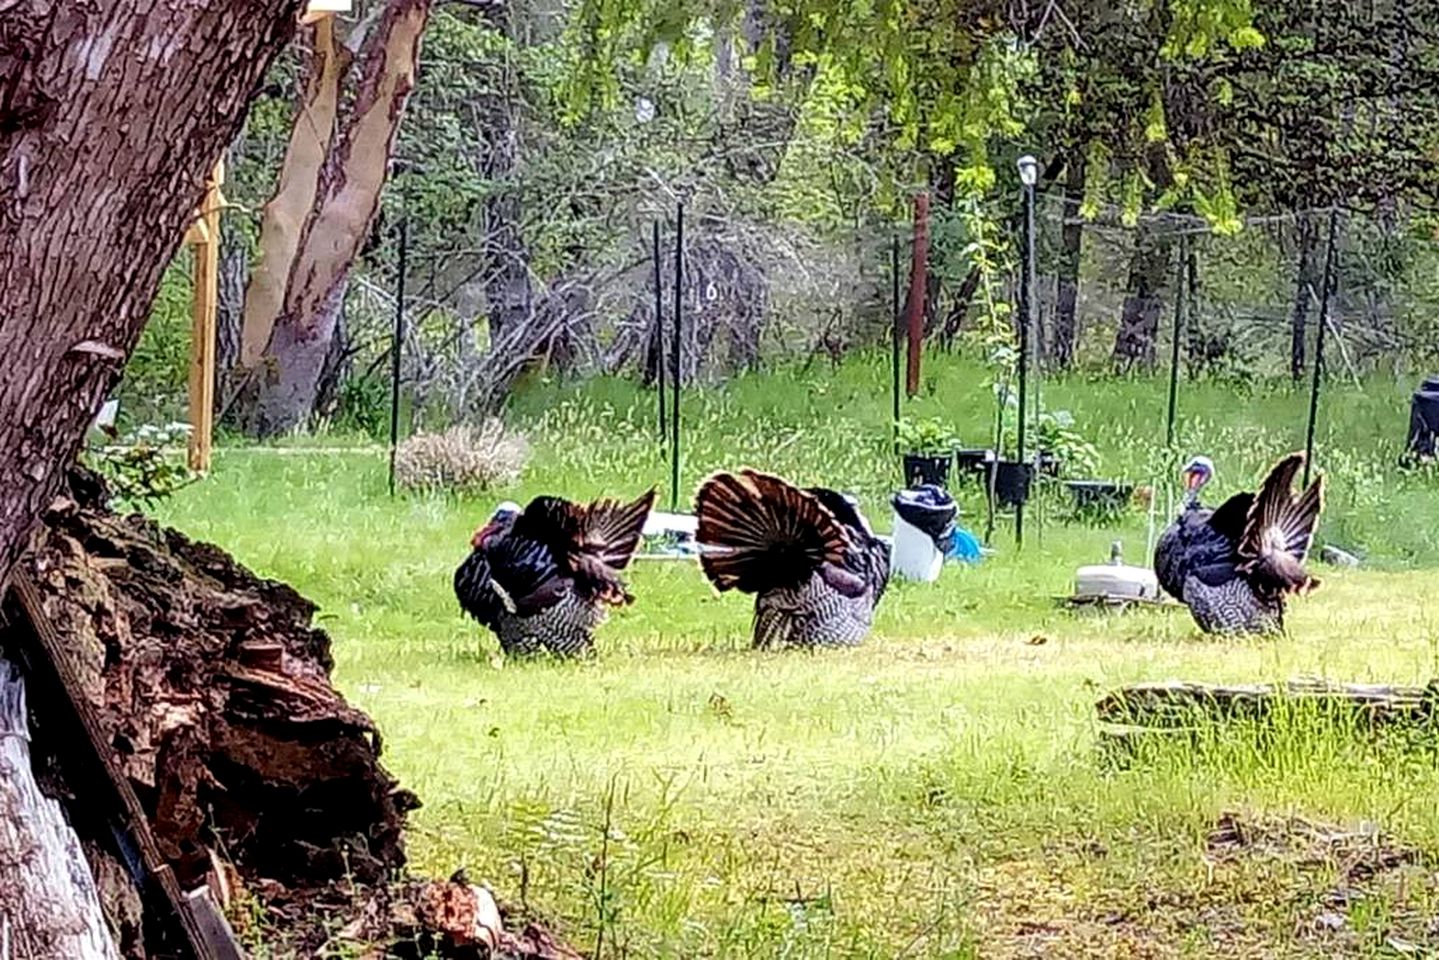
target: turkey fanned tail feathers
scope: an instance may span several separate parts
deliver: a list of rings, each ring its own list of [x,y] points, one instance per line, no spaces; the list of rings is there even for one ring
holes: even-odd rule
[[[639,546],[645,521],[653,505],[656,494],[653,488],[628,504],[606,498],[586,505],[576,504],[554,497],[537,497],[516,521],[508,537],[540,543],[548,550],[561,570],[571,575],[582,594],[599,602],[615,606],[631,603],[633,599],[618,574],[628,566]]]
[[[702,484],[697,497],[697,533],[702,569],[717,589],[756,593],[799,586],[824,564],[843,567],[849,542],[836,517],[817,498],[772,475],[744,469],[738,473],[717,473]]]
[[[530,653],[542,648],[561,655],[583,653],[592,647],[591,629],[604,619],[604,606],[620,606],[633,600],[620,576],[639,547],[644,524],[655,497],[653,489],[629,504],[607,499],[583,506],[553,497],[537,497],[509,525],[471,553],[454,574],[454,589],[464,611],[497,634],[506,653]]]
[[[757,647],[788,646],[850,646],[860,644],[869,631],[874,609],[884,591],[889,571],[888,548],[871,534],[854,508],[839,493],[821,488],[802,490],[779,478],[750,470],[714,475],[702,485],[696,501],[701,567],[718,590],[736,590],[755,594],[754,642]]]
[[[1293,453],[1271,469],[1249,509],[1237,546],[1240,562],[1237,568],[1260,594],[1275,597],[1306,593],[1317,587],[1319,582],[1308,574],[1304,566],[1323,505],[1323,477],[1317,478],[1296,497],[1293,493],[1294,482],[1304,464],[1304,453]]]

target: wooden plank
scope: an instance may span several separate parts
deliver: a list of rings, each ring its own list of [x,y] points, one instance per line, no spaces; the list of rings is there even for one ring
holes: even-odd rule
[[[171,869],[156,844],[145,813],[131,785],[114,760],[113,751],[88,700],[80,692],[82,688],[73,660],[46,613],[38,590],[26,572],[18,568],[12,572],[6,619],[16,632],[28,674],[56,722],[74,728],[67,737],[74,746],[72,778],[85,781],[71,783],[93,809],[105,811],[122,843],[133,844],[143,870],[142,892],[147,910],[160,911],[187,955],[198,960],[221,960],[221,955],[199,927]]]
[[[217,960],[245,960],[245,955],[222,911],[214,899],[209,888],[203,886],[187,894],[187,902],[191,913],[206,942],[214,949]]]
[[[191,427],[188,449],[189,467],[198,472],[207,472],[211,468],[215,398],[217,320],[219,277],[219,218],[223,200],[220,189],[224,173],[222,161],[216,165],[208,182],[206,195],[195,224],[201,228],[195,235],[200,238],[194,243],[194,287],[192,305],[192,333],[189,378],[189,416]]]

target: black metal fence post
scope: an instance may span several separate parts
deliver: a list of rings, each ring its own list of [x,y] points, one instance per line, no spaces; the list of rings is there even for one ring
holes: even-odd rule
[[[408,217],[400,221],[393,337],[391,347],[391,382],[389,473],[389,493],[393,497],[396,490],[396,465],[398,438],[400,387],[402,368],[402,356],[405,333],[405,292],[408,264]]]
[[[673,371],[671,429],[671,512],[678,512],[680,475],[680,404],[682,369],[682,334],[684,259],[684,204],[677,205],[675,244],[675,282],[671,357]]]

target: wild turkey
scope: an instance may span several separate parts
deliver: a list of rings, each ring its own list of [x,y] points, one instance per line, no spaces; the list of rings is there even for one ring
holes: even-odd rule
[[[870,630],[874,611],[888,582],[890,558],[887,544],[876,538],[850,498],[826,488],[801,489],[776,476],[746,469],[736,473],[720,472],[706,480],[697,493],[697,533],[702,569],[718,591],[737,590],[755,595],[754,644],[758,649],[779,646],[818,647],[859,645]]]
[[[604,499],[585,506],[547,495],[533,499],[522,511],[517,504],[504,503],[471,540],[472,552],[454,573],[454,590],[463,610],[495,633],[506,655],[528,655],[544,650],[563,657],[592,651],[594,628],[604,621],[607,607],[628,604],[633,600],[620,576],[639,546],[642,529],[655,497],[653,489],[630,504]]]
[[[1258,493],[1237,493],[1213,511],[1198,506],[1198,493],[1213,475],[1212,464],[1200,457],[1186,466],[1186,503],[1176,522],[1167,529],[1156,546],[1154,565],[1161,587],[1188,607],[1199,628],[1210,633],[1266,633],[1284,629],[1285,602],[1289,596],[1306,594],[1320,584],[1303,568],[1322,507],[1322,476],[1295,497],[1293,484],[1304,463],[1304,453],[1294,453],[1281,460],[1266,476]]]

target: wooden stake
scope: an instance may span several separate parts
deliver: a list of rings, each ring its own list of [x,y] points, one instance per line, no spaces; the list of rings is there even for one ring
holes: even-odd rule
[[[350,13],[353,5],[349,0],[310,0],[301,18],[301,25],[308,25],[323,19],[332,17],[337,13]]]
[[[208,472],[211,462],[214,412],[219,253],[219,216],[223,201],[220,189],[224,174],[223,161],[217,163],[208,182],[205,197],[187,238],[193,244],[194,264],[193,272],[192,329],[189,381],[189,417],[192,430],[189,439],[189,467],[198,472]]]

